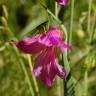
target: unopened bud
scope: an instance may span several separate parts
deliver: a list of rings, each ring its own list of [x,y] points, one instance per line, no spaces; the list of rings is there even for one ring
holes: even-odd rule
[[[4,27],[5,26],[6,27],[7,26],[7,22],[6,18],[2,16],[0,19]]]
[[[3,14],[5,15],[3,15],[8,21],[8,13],[7,8],[4,4],[2,7],[3,9]]]

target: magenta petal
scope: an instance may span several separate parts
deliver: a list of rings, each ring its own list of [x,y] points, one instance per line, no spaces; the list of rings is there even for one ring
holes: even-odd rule
[[[50,85],[51,87],[55,79],[55,77],[57,73],[55,69],[55,68],[52,63],[45,65],[42,70],[42,74],[40,75],[42,80],[46,85],[50,87]]]
[[[60,30],[55,27],[51,27],[50,29],[49,27],[48,33],[47,31],[46,37],[50,39],[49,40],[53,41],[54,39],[56,43],[57,39],[58,38],[62,38],[62,36]]]
[[[41,71],[44,65],[48,64],[50,61],[50,53],[47,53],[46,48],[44,51],[43,49],[43,53],[42,51],[39,56],[37,58],[35,62],[35,67],[32,73],[33,76],[39,76],[41,73]]]
[[[46,48],[45,51],[44,49],[42,53],[41,51],[41,54],[37,57],[36,61],[35,65],[36,63],[36,66],[49,64],[50,62],[51,60],[52,62],[53,57],[53,53],[54,55],[52,48]]]
[[[33,70],[32,75],[35,76],[39,76],[41,73],[42,68],[43,67],[39,66]]]
[[[58,45],[59,41],[59,39],[57,38],[50,38],[51,44],[55,46]]]
[[[58,64],[57,65],[58,72],[57,73],[63,80],[66,76],[66,72],[64,68]]]
[[[39,40],[41,36],[42,35],[38,35],[36,36],[32,36],[24,38],[24,39],[17,42],[16,41],[16,46],[22,51],[25,53],[37,53],[44,49],[45,47],[45,45],[40,43]]]
[[[60,5],[65,5],[63,6],[67,5],[68,0],[56,0]]]
[[[63,53],[65,48],[70,48],[71,50],[72,46],[68,44],[63,43],[65,42],[61,40],[59,43],[60,48],[62,53]]]
[[[51,29],[50,27],[47,33],[47,37],[50,38],[61,38],[61,33],[59,29],[55,27],[51,27]]]
[[[56,59],[55,60],[55,64],[57,73],[63,80],[66,76],[66,72],[64,68],[60,65],[58,63]]]
[[[55,62],[53,62],[54,60],[54,56],[55,52],[54,54],[54,48],[49,48],[47,49],[41,53],[36,61],[36,63],[35,67],[42,66],[42,71],[41,69],[40,77],[44,83],[48,86],[51,86],[54,80],[55,80],[55,75],[56,77],[57,72],[53,63]]]
[[[41,37],[41,42],[40,40],[41,43],[46,45],[47,46],[53,46],[55,44],[56,45],[58,43],[56,39],[57,38],[61,38],[62,37],[61,34],[60,30],[58,28],[54,27],[50,27],[47,33]]]

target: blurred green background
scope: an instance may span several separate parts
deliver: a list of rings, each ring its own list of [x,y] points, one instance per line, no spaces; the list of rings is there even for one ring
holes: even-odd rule
[[[31,94],[28,86],[26,80],[25,76],[20,65],[20,59],[19,61],[17,56],[16,58],[16,54],[13,48],[13,45],[10,44],[10,41],[16,39],[20,39],[26,36],[44,32],[45,29],[46,31],[46,26],[51,25],[56,25],[58,26],[57,22],[51,17],[53,16],[48,15],[47,11],[40,5],[41,3],[45,5],[50,11],[54,13],[54,9],[55,3],[54,5],[54,0],[0,0],[0,96],[31,96]],[[83,96],[84,74],[85,70],[88,69],[88,96],[96,96],[96,0],[92,0],[91,12],[90,19],[90,32],[88,32],[88,16],[89,0],[75,0],[74,3],[73,27],[72,32],[73,32],[72,39],[72,44],[73,48],[71,52],[69,54],[69,60],[71,68],[71,73],[74,79],[74,82],[77,82],[75,86],[76,96]],[[56,80],[52,88],[48,88],[37,78],[40,96],[62,96],[64,90],[62,84],[63,84],[63,80],[59,79],[59,84],[56,83]],[[67,6],[58,6],[58,16],[60,20],[64,23],[69,33],[70,29],[71,8],[71,0],[68,0],[68,2]],[[37,94],[34,86],[33,81],[28,63],[27,56],[24,54],[20,52],[20,57],[22,60],[26,68],[32,84],[34,93]],[[34,62],[34,56],[31,56],[31,58]],[[90,38],[91,36],[91,40],[90,42]],[[39,95],[35,95],[35,96],[39,96]]]

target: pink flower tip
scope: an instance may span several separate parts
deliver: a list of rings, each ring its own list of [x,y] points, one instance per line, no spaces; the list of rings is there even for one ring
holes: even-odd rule
[[[56,2],[57,2],[61,5],[62,5],[66,6],[68,1],[69,0],[56,0]]]

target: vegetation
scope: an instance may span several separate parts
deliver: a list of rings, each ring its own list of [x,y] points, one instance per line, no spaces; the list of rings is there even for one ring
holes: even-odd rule
[[[0,96],[95,96],[96,94],[96,75],[95,77],[96,71],[96,0],[68,0],[68,2],[66,6],[62,6],[59,4],[57,4],[55,0],[0,0]],[[59,61],[62,66],[64,66],[68,74],[68,77],[64,80],[60,78],[57,76],[55,81],[52,87],[48,87],[44,84],[43,83],[39,77],[36,77],[36,78],[32,76],[32,71],[34,66],[34,62],[37,55],[27,54],[25,54],[16,48],[15,43],[14,45],[13,40],[16,41],[30,35],[35,35],[39,33],[43,33],[48,30],[49,26],[56,26],[61,29],[64,35],[65,41],[67,43],[71,45],[72,46],[71,50],[66,50],[65,48],[64,54],[58,54]],[[59,53],[59,49],[58,52]]]

